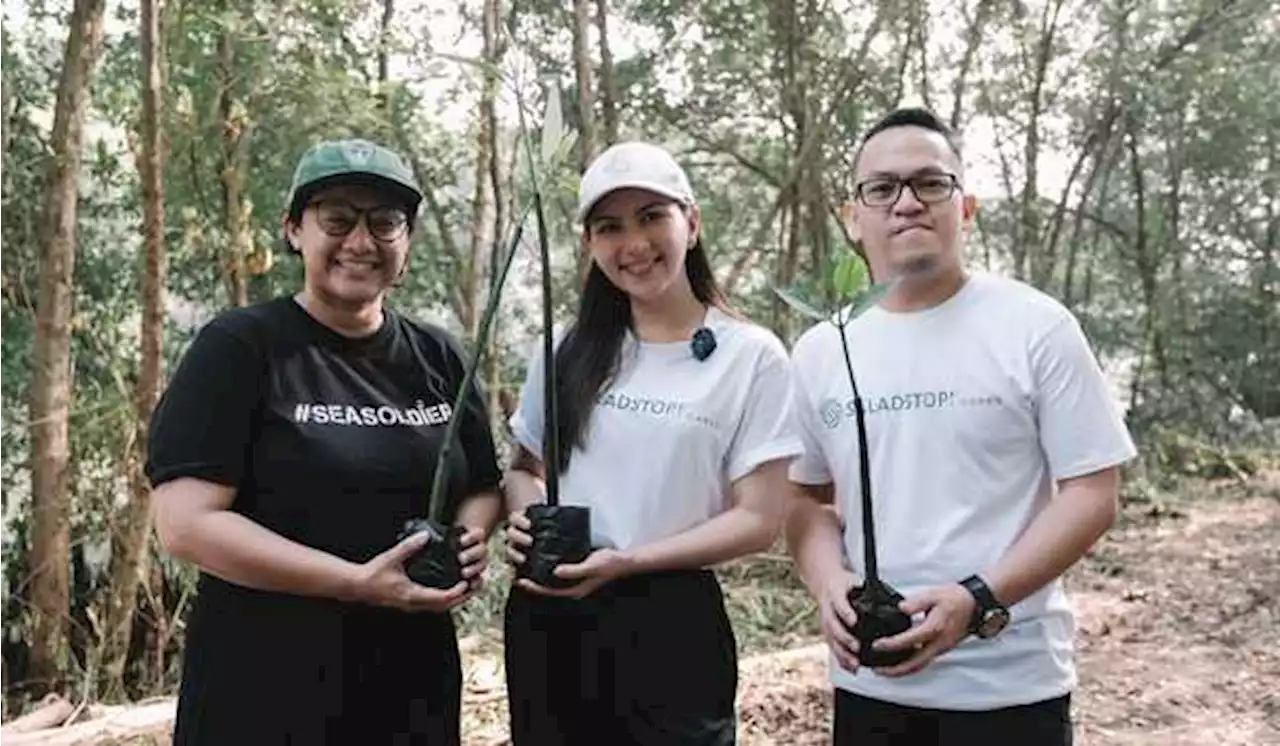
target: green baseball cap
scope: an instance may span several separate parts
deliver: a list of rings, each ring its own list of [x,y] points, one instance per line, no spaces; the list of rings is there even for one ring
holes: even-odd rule
[[[360,183],[391,191],[405,204],[411,220],[415,219],[424,194],[406,160],[393,151],[364,139],[343,139],[320,142],[313,146],[301,157],[295,170],[287,202],[289,214],[296,215],[315,192],[328,185]]]

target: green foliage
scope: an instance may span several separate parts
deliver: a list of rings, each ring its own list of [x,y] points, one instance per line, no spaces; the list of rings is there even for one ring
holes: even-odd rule
[[[773,292],[792,309],[813,322],[829,321],[842,328],[883,299],[892,288],[893,282],[870,283],[870,276],[864,261],[854,253],[847,252],[836,261],[830,282],[842,307],[824,308],[819,302],[807,297],[810,293],[801,286],[788,289],[775,288]]]
[[[1280,462],[1280,429],[1276,429],[1269,435],[1245,445],[1215,442],[1209,440],[1185,425],[1154,425],[1147,431],[1143,456],[1136,475],[1137,480],[1146,486],[1146,492],[1172,492],[1187,479],[1245,481],[1263,469],[1274,469]],[[1269,446],[1259,447],[1258,443],[1269,442]],[[1143,494],[1143,489],[1136,489],[1135,494]]]
[[[856,257],[850,254],[846,254],[840,258],[833,274],[833,288],[840,297],[851,297],[863,290],[870,280],[865,264]]]

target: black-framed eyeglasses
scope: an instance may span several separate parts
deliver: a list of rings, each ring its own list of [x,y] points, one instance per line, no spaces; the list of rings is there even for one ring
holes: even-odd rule
[[[856,185],[855,196],[869,207],[883,207],[895,204],[899,198],[904,185],[910,188],[916,199],[923,204],[934,204],[947,201],[959,186],[959,180],[954,174],[944,173],[927,173],[913,176],[906,179],[879,177],[866,180]]]
[[[323,232],[332,237],[343,237],[352,232],[363,218],[370,235],[376,240],[387,242],[396,240],[403,236],[409,226],[409,217],[404,209],[393,206],[380,206],[364,209],[360,209],[347,203],[339,202],[318,201],[311,204],[316,210],[317,222]]]

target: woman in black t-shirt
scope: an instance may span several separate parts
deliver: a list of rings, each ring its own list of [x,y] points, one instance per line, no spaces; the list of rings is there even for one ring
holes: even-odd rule
[[[199,591],[188,621],[174,744],[459,744],[461,672],[451,610],[474,594],[485,566],[485,543],[500,514],[499,472],[480,390],[456,413],[452,408],[463,377],[463,353],[448,331],[411,321],[384,305],[385,293],[403,276],[421,189],[400,157],[370,142],[352,140],[321,143],[304,155],[296,171],[284,224],[286,239],[305,264],[305,287],[296,295],[226,312],[202,328],[175,372],[151,422],[147,467],[157,534],[166,551],[201,568]],[[410,581],[402,566],[426,542],[423,533],[397,543],[397,532],[407,519],[423,517],[447,423],[453,417],[463,417],[448,468],[446,520],[465,529],[460,556],[464,580],[449,590],[431,589]]]

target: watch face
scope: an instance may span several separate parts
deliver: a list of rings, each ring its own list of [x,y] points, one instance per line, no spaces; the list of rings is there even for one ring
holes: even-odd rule
[[[999,633],[1008,624],[1010,617],[1008,612],[1003,609],[993,609],[984,614],[977,631],[979,637],[986,638],[992,637]]]

